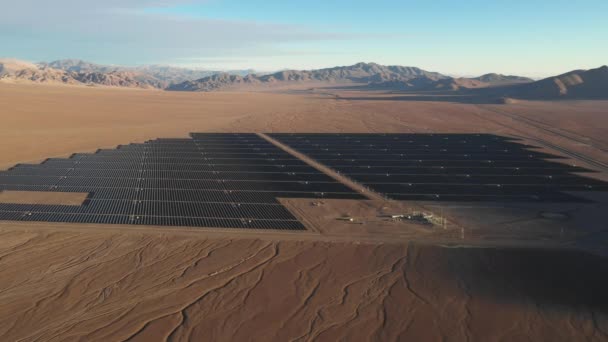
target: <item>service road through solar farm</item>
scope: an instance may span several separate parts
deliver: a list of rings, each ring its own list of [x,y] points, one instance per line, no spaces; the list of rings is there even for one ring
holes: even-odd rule
[[[166,226],[306,230],[304,224],[279,202],[277,198],[336,199],[365,200],[365,189],[358,192],[278,147],[274,139],[304,154],[375,193],[386,196],[387,200],[498,202],[585,202],[589,200],[568,194],[573,191],[607,191],[608,183],[576,174],[593,171],[580,167],[557,162],[561,157],[534,150],[535,146],[519,143],[517,139],[486,134],[270,134],[270,140],[253,133],[192,133],[190,138],[182,139],[161,138],[140,144],[121,145],[114,149],[102,149],[93,154],[77,153],[66,159],[50,158],[39,164],[20,164],[0,174],[0,190],[13,192],[89,193],[81,205],[21,203],[6,201],[0,204],[0,220]]]

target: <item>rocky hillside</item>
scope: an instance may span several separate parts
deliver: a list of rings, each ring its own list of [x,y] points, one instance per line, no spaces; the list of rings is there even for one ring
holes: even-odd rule
[[[495,73],[490,73],[474,78],[469,79],[471,80],[481,82],[491,86],[503,85],[507,84],[528,83],[534,82],[534,80],[530,78],[518,76],[497,74]]]
[[[492,73],[473,78],[459,78],[447,77],[438,79],[433,77],[422,76],[406,80],[397,80],[374,82],[370,84],[371,87],[376,88],[392,89],[410,91],[456,91],[474,89],[498,87],[510,85],[529,83],[534,82],[532,79],[518,76],[509,76]]]
[[[314,70],[288,70],[260,76],[256,75],[249,75],[244,77],[231,75],[215,75],[171,86],[166,90],[183,91],[209,91],[235,87],[246,84],[275,84],[305,82],[347,83],[370,84],[379,84],[385,82],[405,82],[417,79],[423,79],[435,81],[449,78],[436,72],[430,72],[414,67],[392,66],[384,66],[373,63],[359,63],[354,65]]]
[[[109,86],[116,87],[125,87],[136,88],[153,89],[162,87],[161,84],[153,80],[142,80],[139,75],[127,72],[115,71],[105,73],[99,72],[89,72],[71,73],[72,76],[78,81],[84,84]]]
[[[194,69],[183,68],[159,65],[147,65],[130,67],[105,65],[96,64],[76,59],[67,59],[63,60],[59,60],[48,63],[39,63],[40,66],[80,73],[110,73],[114,72],[127,73],[136,81],[157,88],[163,89],[171,85],[206,77],[221,73],[217,71]],[[226,72],[230,74],[244,76],[254,71],[250,70],[235,70]]]
[[[133,73],[118,71],[109,71],[103,72],[80,68],[76,68],[69,70],[56,69],[47,65],[37,65],[25,62],[10,60],[0,60],[0,81],[14,83],[35,83],[58,84],[83,85],[94,85],[135,88],[158,88],[161,84],[150,82],[143,82],[137,79],[138,75]]]
[[[265,75],[257,75],[248,70],[220,73],[211,71],[187,69],[164,66],[155,66],[123,67],[100,65],[79,60],[61,60],[48,63],[34,64],[13,59],[0,59],[0,82],[24,82],[122,87],[150,89],[164,89],[172,91],[190,91],[205,92],[232,89],[247,86],[274,86],[312,83],[361,85],[374,89],[413,91],[456,92],[501,98],[544,99],[608,99],[608,66],[587,70],[576,70],[557,76],[537,81],[524,77],[504,75],[492,73],[472,78],[456,78],[414,67],[394,66],[385,66],[374,63],[359,63],[354,65],[312,70],[287,70]]]
[[[245,77],[226,75],[215,75],[174,85],[166,89],[176,91],[210,91],[233,88],[244,85],[263,84],[267,85],[310,82],[333,83],[352,83],[366,85],[379,89],[395,89],[417,91],[446,90],[454,91],[462,89],[471,89],[524,83],[534,81],[524,77],[495,74],[489,74],[474,78],[454,78],[435,72],[430,72],[415,67],[393,66],[385,66],[374,63],[359,63],[354,65],[314,70],[288,70],[262,76],[252,75]]]
[[[551,77],[528,84],[521,85],[503,89],[503,93],[513,97],[532,99],[608,99],[608,66],[603,66],[599,68],[587,70],[576,70],[555,77]]]
[[[60,60],[49,62],[43,62],[36,64],[43,68],[50,68],[72,72],[81,73],[91,73],[96,72],[103,73],[116,71],[118,67],[101,65],[88,62],[76,59],[66,59],[64,60]]]
[[[13,74],[19,71],[24,70],[35,70],[39,68],[34,64],[27,62],[14,59],[0,59],[0,77],[7,75]]]
[[[557,76],[551,77],[537,81],[528,78],[516,76],[508,76],[496,74],[488,74],[474,78],[449,78],[437,80],[433,80],[426,78],[418,78],[405,81],[396,81],[384,82],[372,85],[378,88],[386,88],[410,91],[450,91],[459,92],[471,96],[491,97],[499,99],[508,99],[512,98],[519,99],[541,100],[564,99],[608,99],[608,65],[596,69],[586,70],[576,70]]]
[[[206,92],[218,90],[239,85],[249,85],[262,83],[262,81],[257,77],[253,75],[242,76],[236,75],[232,75],[225,73],[214,75],[197,80],[184,82],[170,86],[165,90],[176,91],[195,91]]]

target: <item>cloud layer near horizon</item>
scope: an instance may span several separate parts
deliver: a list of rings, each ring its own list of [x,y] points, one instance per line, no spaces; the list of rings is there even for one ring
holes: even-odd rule
[[[240,20],[221,20],[171,14],[150,13],[145,9],[184,4],[205,3],[205,1],[120,0],[98,1],[56,0],[51,2],[32,0],[21,0],[3,5],[3,18],[0,22],[0,36],[13,45],[31,44],[20,48],[34,55],[53,56],[50,58],[64,58],[71,57],[107,60],[113,55],[118,64],[129,64],[167,62],[195,56],[211,58],[249,56],[260,57],[291,53],[280,48],[280,44],[292,44],[300,42],[347,40],[357,38],[351,34],[335,32],[322,32],[308,27]],[[0,55],[11,56],[10,51],[3,51],[0,46]]]

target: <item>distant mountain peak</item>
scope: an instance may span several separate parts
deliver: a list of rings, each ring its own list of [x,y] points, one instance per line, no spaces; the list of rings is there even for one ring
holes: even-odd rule
[[[499,74],[497,73],[488,73],[473,79],[478,81],[497,84],[512,83],[527,83],[532,82],[535,80],[525,77]]]

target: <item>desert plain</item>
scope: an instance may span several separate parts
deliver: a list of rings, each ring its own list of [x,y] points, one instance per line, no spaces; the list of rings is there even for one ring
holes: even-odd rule
[[[284,204],[310,228],[303,232],[263,231],[202,228],[136,227],[0,221],[0,341],[153,341],[157,340],[361,341],[603,341],[608,340],[607,194],[593,192],[591,204],[556,204],[466,205],[415,202],[328,200],[320,205],[304,199],[281,199]],[[569,158],[565,160],[598,171],[587,176],[608,180],[608,100],[516,101],[505,105],[446,96],[438,97],[336,87],[200,93],[46,85],[0,84],[0,170],[21,163],[36,163],[50,157],[58,157],[162,137],[186,137],[191,132],[258,132],[488,133],[518,137],[549,152]],[[447,227],[429,227],[383,219],[384,215],[412,210],[429,211],[446,218]],[[343,215],[356,218],[354,223],[336,219]]]

